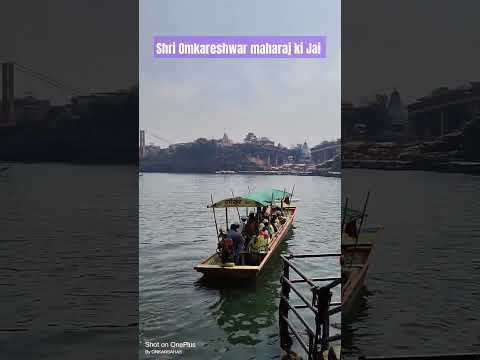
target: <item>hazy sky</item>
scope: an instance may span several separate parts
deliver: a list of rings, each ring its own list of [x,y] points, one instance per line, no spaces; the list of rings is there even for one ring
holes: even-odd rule
[[[448,1],[428,0],[370,0],[366,1],[350,0],[342,0],[342,98],[354,100],[380,92],[390,92],[396,86],[407,103],[427,94],[434,88],[442,86],[454,87],[471,81],[480,80],[480,36],[478,15],[480,10],[480,2],[476,0]]]
[[[147,130],[147,142],[153,141],[162,146],[167,145],[148,135],[149,131],[173,142],[191,141],[199,137],[220,138],[225,131],[234,141],[241,141],[248,131],[252,131],[259,136],[266,136],[287,146],[307,140],[311,146],[323,141],[340,137],[340,82],[341,78],[340,29],[340,0],[312,0],[297,2],[289,0],[245,1],[233,1],[215,0],[197,1],[179,0],[174,1],[140,0],[139,60],[140,64],[140,127]],[[327,35],[327,59],[152,59],[152,43],[154,35]]]
[[[141,126],[173,141],[190,140],[199,136],[220,137],[225,130],[238,141],[250,130],[288,145],[307,139],[312,144],[339,136],[340,58],[340,26],[342,30],[342,97],[352,100],[397,87],[407,103],[439,86],[455,86],[473,80],[480,80],[480,32],[478,28],[479,0],[448,1],[428,0],[342,0],[342,19],[340,23],[340,0],[303,1],[139,0],[141,20],[139,35],[138,3],[131,0],[85,0],[81,1],[45,0],[38,2],[27,0],[13,0],[0,2],[0,61],[17,61],[83,92],[127,88],[138,81],[138,60],[142,62],[140,72],[142,103]],[[297,60],[225,60],[168,60],[151,58],[152,35],[179,35],[327,35],[328,58]],[[16,71],[16,96],[22,96],[31,91],[36,96],[60,102],[68,101],[69,94]]]
[[[48,0],[37,1],[21,0],[0,2],[0,62],[7,61],[17,62],[85,94],[95,91],[105,91],[128,88],[138,82],[138,4],[131,0],[84,0],[80,1]],[[43,99],[49,99],[56,103],[69,102],[72,93],[64,89],[60,90],[17,70],[15,74],[15,96],[22,97],[29,93]]]

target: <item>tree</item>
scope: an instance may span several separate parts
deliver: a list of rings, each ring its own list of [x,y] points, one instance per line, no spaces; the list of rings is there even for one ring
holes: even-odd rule
[[[249,144],[253,144],[257,142],[257,138],[255,134],[251,132],[249,132],[246,136],[244,140],[245,143]]]
[[[211,142],[207,139],[202,137],[203,138],[199,138],[195,140],[195,143],[202,144],[207,144]]]

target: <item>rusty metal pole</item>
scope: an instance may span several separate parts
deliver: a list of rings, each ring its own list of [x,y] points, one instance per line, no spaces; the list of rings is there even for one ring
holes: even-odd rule
[[[328,312],[332,294],[328,288],[322,287],[314,290],[317,294],[316,298],[317,312],[316,321],[318,317],[317,327],[321,327],[321,353],[328,350],[329,326],[329,316]]]
[[[319,288],[317,287],[312,287],[313,298],[312,305],[316,307],[317,311],[315,318],[316,331],[314,345],[314,359],[317,360],[322,358],[322,353],[326,350],[328,350],[329,324],[329,316],[328,311],[331,298],[332,295],[329,289],[324,287]],[[320,350],[317,349],[320,342]]]
[[[319,359],[318,344],[320,341],[321,336],[322,332],[322,322],[321,313],[317,311],[315,315],[315,334],[313,348],[312,350],[313,358],[315,360]],[[311,288],[313,297],[312,300],[312,305],[318,309],[319,297],[318,289],[317,287],[313,287]]]
[[[309,334],[309,345],[308,360],[314,360],[314,359],[313,355],[316,354],[316,349],[314,347],[314,339],[312,334]]]
[[[287,262],[283,261],[283,275],[281,283],[281,293],[282,295],[279,306],[279,319],[280,341],[280,345],[283,350],[288,354],[290,354],[292,342],[291,338],[288,331],[288,325],[284,318],[288,319],[288,314],[289,308],[287,303],[284,299],[289,299],[290,288],[286,281],[283,281],[283,278],[289,279],[289,266]]]

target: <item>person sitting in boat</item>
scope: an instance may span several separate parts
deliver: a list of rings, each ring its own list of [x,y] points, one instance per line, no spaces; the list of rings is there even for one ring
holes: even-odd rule
[[[234,260],[234,253],[233,240],[227,236],[224,231],[223,228],[220,228],[219,235],[219,239],[217,251],[220,257],[224,263],[231,262],[235,261]]]
[[[261,224],[265,225],[264,226],[264,228],[267,232],[268,231],[267,227],[268,223],[268,218],[263,218],[261,222]]]
[[[248,244],[251,240],[252,238],[256,237],[258,228],[257,222],[255,216],[254,212],[250,212],[248,220],[246,226],[245,232],[246,236],[246,242],[245,247],[248,248]]]
[[[248,218],[246,216],[242,216],[240,219],[240,228],[238,230],[243,237],[246,238],[247,236],[247,222]]]
[[[277,218],[280,224],[281,225],[285,224],[287,220],[285,216],[281,212],[277,212]]]
[[[274,235],[276,231],[274,226],[272,222],[267,220],[266,226],[267,230],[268,231],[271,238],[273,238]]]
[[[257,253],[264,252],[268,251],[268,242],[269,238],[268,231],[267,232],[263,223],[259,225],[259,234],[250,242],[249,247],[249,252],[254,254]]]
[[[240,226],[239,231],[244,237],[246,233],[247,220],[247,218],[246,216],[242,216],[241,218],[241,222]]]
[[[273,227],[271,227],[270,221],[266,217],[263,221],[263,223],[265,227],[266,232],[268,232],[269,239],[270,237],[271,239],[274,234]]]
[[[241,234],[238,230],[239,230],[240,226],[239,224],[232,224],[228,233],[227,237],[233,240],[233,253],[235,265],[240,263],[240,252],[243,251],[244,247],[244,240]]]
[[[263,230],[258,232],[260,233],[258,234],[262,234],[267,240],[269,244],[271,238],[270,234],[268,230],[268,219],[264,219],[266,220],[266,222],[264,221],[262,225],[263,225]]]
[[[225,239],[226,239],[227,235],[225,232],[223,227],[220,227],[219,231],[218,236],[219,241],[221,241]]]
[[[350,237],[353,238],[357,238],[358,236],[358,230],[355,218],[354,220],[353,220],[346,224],[344,232]]]
[[[272,213],[272,209],[269,205],[268,207],[266,207],[263,216],[269,218]]]
[[[278,231],[280,224],[278,220],[276,215],[273,215],[270,222],[273,228],[275,233]]]

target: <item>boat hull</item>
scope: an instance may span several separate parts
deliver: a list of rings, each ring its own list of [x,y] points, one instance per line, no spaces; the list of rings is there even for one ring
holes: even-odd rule
[[[348,281],[344,286],[342,293],[342,314],[343,316],[351,314],[359,294],[363,288],[366,275],[369,267],[367,262],[360,271],[352,273],[349,277]]]
[[[357,244],[353,238],[342,238],[342,254],[344,257],[344,264],[341,270],[347,273],[347,280],[342,286],[342,314],[347,316],[351,314],[359,294],[364,286],[364,281],[370,265],[370,260],[374,251],[375,243],[382,228],[380,227],[374,227],[361,233]]]

